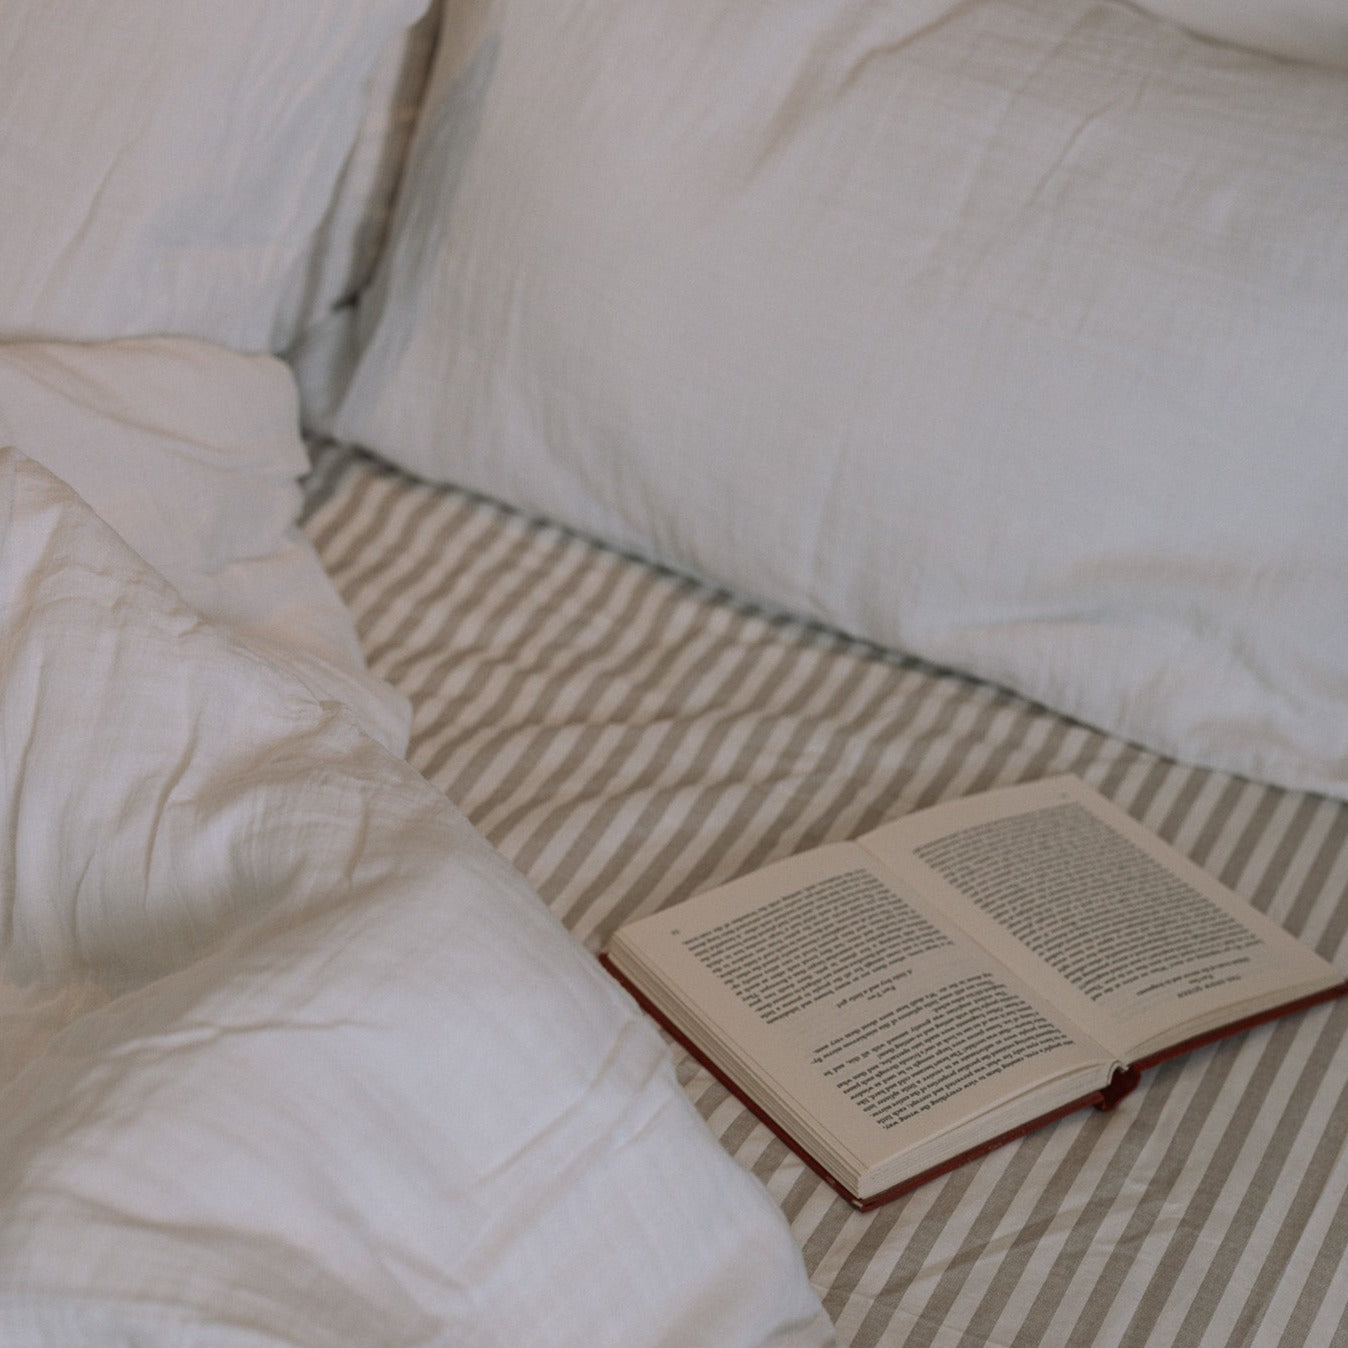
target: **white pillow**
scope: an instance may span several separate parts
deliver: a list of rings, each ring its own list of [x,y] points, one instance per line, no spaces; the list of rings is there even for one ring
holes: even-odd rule
[[[510,0],[480,0],[450,14],[388,254],[363,308],[364,350],[332,429],[433,478],[453,480],[880,642],[1005,683],[1061,710],[1167,753],[1280,782],[1348,793],[1348,237],[1348,78],[1199,41],[1126,5],[1085,0],[986,0],[930,6],[592,0],[550,11]]]
[[[312,287],[340,288],[344,280],[322,272],[316,236],[362,124],[369,82],[384,52],[426,8],[426,0],[244,0],[117,0],[9,0],[0,50],[0,200],[5,203],[0,242],[0,338],[92,339],[163,333],[194,335],[244,349],[282,349],[293,341],[300,318],[322,304]]]
[[[296,673],[317,696],[347,704],[367,731],[398,753],[405,747],[411,716],[405,700],[367,670],[351,617],[295,523],[301,502],[297,479],[309,466],[299,434],[295,384],[286,366],[270,356],[246,356],[194,340],[164,338],[89,344],[0,343],[0,445],[16,447],[64,480],[142,557],[166,577],[195,611]]]
[[[780,1211],[718,1145],[677,1084],[661,1041],[619,990],[438,792],[285,675],[205,625],[64,486],[27,459],[0,452],[0,727],[0,875],[0,1340],[9,1348],[78,1344],[197,1345],[516,1344],[824,1344],[830,1335]]]
[[[1289,58],[1348,67],[1348,7],[1339,0],[1138,0],[1142,7],[1173,20],[1205,36]]]

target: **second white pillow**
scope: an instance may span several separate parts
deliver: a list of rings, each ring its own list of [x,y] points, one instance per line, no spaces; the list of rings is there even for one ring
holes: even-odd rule
[[[1200,41],[1127,5],[1093,0],[987,0],[919,5],[586,0],[546,15],[516,0],[481,0],[454,8],[413,152],[387,265],[364,305],[365,348],[334,429],[422,474],[460,483],[863,636],[1009,685],[1058,709],[1172,755],[1284,783],[1348,793],[1348,534],[1341,526],[1348,493],[1348,196],[1348,77]]]

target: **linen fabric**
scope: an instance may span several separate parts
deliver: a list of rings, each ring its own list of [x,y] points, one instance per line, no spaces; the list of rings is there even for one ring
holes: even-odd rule
[[[141,557],[167,579],[196,613],[292,671],[315,695],[347,706],[369,734],[398,753],[405,747],[410,714],[406,700],[368,672],[350,615],[296,524],[302,500],[298,480],[310,466],[300,434],[295,383],[287,367],[273,357],[244,355],[188,338],[145,338],[103,343],[14,343],[0,345],[0,445],[18,449],[67,483]]]
[[[626,998],[437,790],[359,731],[345,709],[316,701],[297,680],[209,627],[63,484],[21,454],[0,453],[0,720],[6,743],[0,866],[0,1337],[8,1345],[514,1344],[824,1344],[831,1336],[775,1204],[717,1145],[676,1084],[663,1043]]]
[[[1219,0],[1144,0],[1143,7],[1177,22],[1204,36],[1292,59],[1310,61],[1348,68],[1348,12],[1335,0],[1249,0],[1240,4],[1229,4]]]
[[[434,3],[416,23],[387,42],[365,85],[365,112],[311,250],[307,269],[295,278],[283,300],[284,332],[294,338],[283,353],[293,368],[308,343],[323,340],[321,334],[330,324],[343,328],[350,322],[352,301],[369,279],[385,238],[397,186],[423,94],[437,34],[440,6]]]
[[[327,428],[432,479],[458,483],[848,632],[1012,687],[1061,711],[1166,753],[1269,780],[1340,793],[1348,789],[1348,532],[1348,261],[1348,79],[1198,39],[1124,4],[1086,0],[981,0],[913,6],[578,1],[540,13],[516,0],[479,0],[449,13],[384,267],[362,303],[360,363]]]
[[[350,282],[339,263],[349,252],[341,219],[320,239],[339,179],[360,137],[377,138],[390,104],[366,105],[375,74],[426,7],[426,0],[239,0],[223,6],[208,0],[16,0],[6,6],[0,82],[0,338],[87,340],[165,334],[196,336],[246,350],[282,350],[294,341],[303,320],[338,298]],[[383,186],[380,174],[365,168],[366,155],[348,177],[344,211],[372,209]]]
[[[620,924],[811,846],[847,839],[912,810],[1005,784],[1076,772],[1348,974],[1348,804],[1166,761],[996,688],[775,613],[460,491],[429,486],[347,449],[325,450],[306,527],[358,616],[371,662],[416,703],[410,758],[526,876],[569,930],[597,950]],[[871,1213],[857,1214],[694,1061],[680,1054],[679,1078],[725,1147],[768,1186],[788,1217],[812,1281],[848,1348],[1171,1348],[1176,1345],[1342,1348],[1343,1287],[1348,1285],[1348,1002],[1341,1001],[1229,1040],[1152,1072],[1113,1112],[1082,1111]]]

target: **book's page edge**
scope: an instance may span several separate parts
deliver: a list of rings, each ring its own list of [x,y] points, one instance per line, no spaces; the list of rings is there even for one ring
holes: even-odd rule
[[[929,1183],[1041,1129],[1088,1108],[1103,1110],[1111,1108],[1126,1091],[1114,1094],[1112,1078],[1110,1085],[1075,1099],[1031,1119],[968,1149],[873,1196],[864,1199],[848,1198],[859,1211],[868,1211],[904,1196]]]
[[[860,1177],[893,1162],[894,1141],[840,1098],[832,1098],[804,1055],[785,1049],[780,1032],[751,1012],[720,975],[699,968],[696,982],[668,946],[670,937],[742,915],[777,900],[778,892],[861,867],[950,937],[951,959],[991,979],[1060,1031],[1064,1043],[1046,1075],[1044,1063],[1026,1058],[939,1099],[932,1116],[914,1124],[923,1137],[911,1140],[919,1151],[936,1150],[943,1154],[912,1158],[925,1169],[982,1141],[975,1118],[999,1125],[991,1110],[1015,1110],[1006,1127],[1019,1127],[1027,1110],[1056,1109],[1065,1096],[1103,1089],[1109,1070],[1122,1060],[978,943],[857,844],[845,842],[818,846],[749,873],[625,925],[614,932],[603,951],[609,964],[661,1024],[702,1061],[745,1086],[738,1094],[753,1093],[755,1114],[769,1124],[778,1118],[794,1151],[811,1156],[817,1170],[832,1176]]]
[[[697,1061],[738,1102],[856,1210],[867,1212],[904,1196],[954,1170],[1069,1115],[1091,1107],[1099,1109],[1111,1107],[1122,1094],[1113,1092],[1113,1082],[1024,1122],[873,1195],[862,1197],[826,1166],[779,1121],[773,1118],[718,1066],[614,965],[606,951],[596,957],[603,968],[659,1027]]]
[[[1292,999],[1277,1006],[1240,1018],[1160,1049],[1135,1060],[1132,1066],[1140,1073],[1168,1061],[1259,1027],[1344,997],[1348,997],[1348,980],[1315,992]]]

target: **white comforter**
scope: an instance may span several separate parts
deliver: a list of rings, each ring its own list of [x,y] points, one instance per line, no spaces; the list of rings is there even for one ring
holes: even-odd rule
[[[830,1335],[779,1212],[718,1147],[676,1084],[659,1037],[448,802],[359,724],[392,733],[398,709],[308,632],[339,630],[324,612],[285,650],[283,621],[258,631],[241,596],[280,592],[198,583],[216,624],[185,600],[194,568],[183,563],[176,587],[130,544],[62,481],[20,451],[0,452],[0,762],[4,775],[0,873],[0,1342],[7,1344],[460,1344],[821,1343]],[[90,418],[88,349],[3,365],[12,439],[41,440],[54,412],[15,428],[16,389],[39,368],[49,389],[72,391],[85,432]],[[267,363],[222,356],[227,379],[265,379]],[[98,490],[98,443],[68,463]],[[156,508],[161,523],[183,508],[189,472]],[[144,504],[167,476],[129,475]]]

